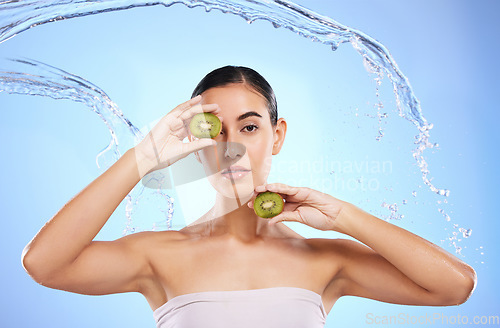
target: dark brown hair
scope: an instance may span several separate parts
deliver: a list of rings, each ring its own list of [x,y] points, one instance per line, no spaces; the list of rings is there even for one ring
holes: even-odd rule
[[[269,114],[272,126],[276,126],[278,113],[277,112],[277,101],[273,90],[269,83],[256,71],[248,67],[227,65],[214,70],[207,74],[197,85],[192,94],[192,98],[211,88],[223,86],[233,83],[245,83],[266,99]]]

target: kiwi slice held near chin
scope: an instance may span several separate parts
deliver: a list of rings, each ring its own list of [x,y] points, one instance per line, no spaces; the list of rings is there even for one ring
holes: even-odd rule
[[[283,211],[284,206],[284,202],[282,197],[280,194],[268,191],[258,194],[254,201],[254,212],[259,216],[263,218],[271,218],[279,214]]]
[[[195,137],[200,138],[215,138],[220,132],[222,127],[221,122],[218,117],[214,114],[206,112],[202,112],[204,113],[199,113],[193,116],[190,122],[189,127],[191,132]]]

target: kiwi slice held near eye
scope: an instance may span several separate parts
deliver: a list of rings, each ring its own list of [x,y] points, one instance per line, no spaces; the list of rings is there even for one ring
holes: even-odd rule
[[[258,194],[254,201],[254,212],[259,216],[263,218],[271,218],[279,214],[283,211],[284,206],[284,202],[282,197],[280,194],[268,191]]]
[[[215,138],[220,132],[222,127],[221,122],[218,117],[214,114],[206,112],[202,112],[204,113],[199,113],[193,116],[190,122],[189,127],[191,132],[195,137],[200,138]]]

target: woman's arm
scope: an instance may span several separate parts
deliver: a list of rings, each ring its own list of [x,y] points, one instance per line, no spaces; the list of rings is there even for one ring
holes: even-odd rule
[[[51,287],[71,290],[78,287],[71,285],[80,282],[79,288],[86,289],[85,280],[94,279],[92,283],[97,283],[96,279],[100,279],[104,283],[115,279],[117,283],[130,283],[132,278],[146,265],[133,248],[139,236],[129,236],[113,242],[96,242],[92,241],[117,207],[134,186],[140,181],[136,157],[133,148],[128,151],[106,171],[73,198],[49,221],[42,228],[23,250],[22,261],[24,267],[34,280],[44,285]]]
[[[475,270],[468,265],[436,245],[406,230],[378,218],[347,202],[338,199],[328,194],[306,187],[292,187],[278,182],[255,187],[254,197],[265,190],[280,193],[286,200],[283,212],[269,220],[270,225],[283,221],[295,221],[323,231],[337,231],[353,237],[363,243],[347,239],[325,239],[326,244],[325,249],[330,260],[337,266],[326,289],[339,296],[348,295],[364,297],[391,303],[415,305],[456,305],[465,302],[473,291],[477,283]],[[249,208],[253,206],[253,200],[248,203]]]
[[[35,281],[48,287],[87,294],[106,294],[133,291],[150,291],[155,278],[147,255],[155,240],[167,241],[177,238],[180,233],[176,231],[167,231],[159,235],[152,232],[143,232],[123,237],[114,241],[92,241],[124,198],[148,171],[169,166],[190,153],[214,144],[214,140],[202,139],[183,144],[183,140],[188,134],[186,125],[195,114],[206,111],[217,114],[220,110],[216,104],[196,105],[202,98],[198,96],[180,104],[163,117],[140,143],[126,152],[119,160],[66,204],[37,234],[25,248],[22,257],[23,266]]]
[[[404,229],[376,217],[349,203],[345,203],[335,221],[335,230],[355,238],[371,248],[349,240],[344,242],[342,253],[345,264],[342,270],[336,278],[343,291],[343,295],[355,295],[400,304],[427,305],[456,305],[461,304],[469,298],[475,288],[477,281],[474,269],[451,254],[434,244]]]

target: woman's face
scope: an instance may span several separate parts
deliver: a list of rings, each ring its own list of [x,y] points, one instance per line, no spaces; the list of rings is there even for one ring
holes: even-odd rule
[[[237,83],[219,87],[211,88],[202,93],[202,104],[218,104],[220,111],[218,117],[222,118],[222,129],[219,135],[213,139],[217,141],[217,146],[206,147],[195,154],[203,166],[210,182],[217,191],[226,197],[232,198],[250,196],[253,192],[255,186],[266,183],[271,167],[272,155],[279,153],[286,133],[286,123],[284,119],[280,118],[276,127],[272,127],[265,98],[243,83]]]

